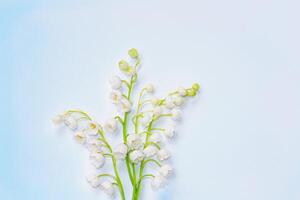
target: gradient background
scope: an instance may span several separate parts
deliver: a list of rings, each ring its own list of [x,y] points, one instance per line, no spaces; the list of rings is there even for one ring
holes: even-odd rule
[[[56,113],[71,108],[81,108],[102,121],[108,118],[114,110],[108,99],[109,88],[107,83],[109,76],[117,72],[116,63],[132,47],[139,49],[143,57],[143,66],[140,72],[143,83],[151,82],[159,87],[157,94],[161,95],[179,85],[187,86],[196,81],[202,84],[201,94],[186,106],[183,121],[179,126],[180,136],[172,147],[174,155],[173,162],[176,167],[176,177],[167,188],[157,193],[146,191],[144,200],[180,200],[300,200],[300,58],[299,2],[290,0],[283,1],[269,0],[215,0],[211,1],[195,0],[154,0],[150,1],[132,0],[123,1],[83,0],[0,0],[0,46],[1,88],[0,191],[0,199],[13,200],[86,200],[106,199],[105,195],[90,188],[85,181],[88,162],[88,153],[73,141],[68,131],[54,129],[49,119]]]

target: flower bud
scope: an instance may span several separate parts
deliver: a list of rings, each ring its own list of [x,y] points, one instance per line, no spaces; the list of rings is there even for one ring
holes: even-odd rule
[[[152,98],[151,100],[151,104],[155,106],[159,104],[161,101],[159,98]]]
[[[137,50],[135,48],[131,48],[128,52],[128,55],[132,58],[138,58],[139,55]]]
[[[198,83],[194,83],[192,86],[193,89],[197,92],[199,89],[200,85]]]
[[[119,64],[119,69],[124,72],[127,72],[130,67],[128,63],[124,60],[120,60],[122,61],[119,61],[118,66]]]
[[[196,91],[192,88],[193,89],[189,89],[187,92],[188,96],[195,96],[196,95]]]

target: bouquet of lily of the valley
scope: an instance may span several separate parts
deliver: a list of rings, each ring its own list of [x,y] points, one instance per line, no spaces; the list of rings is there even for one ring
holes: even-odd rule
[[[52,121],[56,124],[64,124],[74,132],[74,139],[88,149],[91,163],[95,168],[95,173],[87,177],[87,181],[91,184],[92,187],[101,189],[109,196],[115,196],[115,190],[118,190],[122,200],[129,196],[124,189],[124,180],[120,176],[118,167],[122,166],[127,168],[128,178],[132,187],[131,196],[131,200],[138,200],[140,196],[140,192],[145,179],[151,179],[151,185],[154,190],[164,186],[173,172],[173,168],[168,162],[171,156],[170,151],[165,148],[166,144],[175,136],[175,122],[181,119],[181,107],[189,97],[194,97],[197,93],[199,89],[199,84],[195,83],[189,88],[179,87],[164,97],[158,98],[152,96],[154,89],[152,84],[145,85],[133,99],[133,93],[134,87],[138,80],[138,71],[140,64],[140,56],[135,48],[128,50],[129,61],[122,60],[118,63],[121,76],[113,76],[110,80],[111,89],[110,98],[112,102],[117,108],[118,113],[101,125],[90,117],[86,112],[79,110],[69,110],[56,116]],[[113,146],[108,140],[109,134],[114,134],[120,130],[121,139],[119,144]],[[111,162],[111,171],[104,171],[103,167],[107,162]],[[118,162],[124,162],[124,165],[119,165]]]

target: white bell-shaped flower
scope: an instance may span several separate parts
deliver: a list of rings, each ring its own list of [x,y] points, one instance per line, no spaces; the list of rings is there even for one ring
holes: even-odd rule
[[[77,129],[78,125],[77,121],[74,117],[70,116],[69,116],[65,118],[64,121],[65,125],[69,127],[71,130],[75,131]]]
[[[98,130],[102,128],[101,127],[97,122],[91,121],[89,123],[88,121],[87,127],[85,131],[88,135],[93,136],[97,136],[98,134]]]
[[[122,93],[120,91],[116,90],[112,91],[110,94],[110,98],[113,104],[117,104],[121,101],[122,97]]]
[[[169,139],[172,139],[174,137],[176,132],[175,127],[171,126],[167,128],[166,128],[164,132],[163,132],[165,136]]]
[[[130,152],[129,157],[132,162],[136,164],[140,162],[144,159],[144,155],[142,150],[132,150],[134,151]]]
[[[160,99],[158,98],[152,98],[151,100],[151,104],[154,106],[156,106],[160,103]]]
[[[153,93],[154,91],[154,86],[152,84],[148,84],[144,87],[146,92],[149,93]]]
[[[169,159],[171,157],[171,153],[167,150],[166,149],[162,149],[157,152],[157,156],[160,161],[163,161]]]
[[[174,108],[174,110],[173,108],[171,112],[172,116],[172,119],[176,121],[180,120],[182,115],[182,111],[180,109],[176,108]]]
[[[153,115],[157,117],[158,116],[162,114],[163,112],[163,110],[161,106],[158,106],[154,107],[153,111]]]
[[[180,87],[179,86],[177,90],[179,95],[183,97],[187,95],[187,93],[185,89],[186,88]]]
[[[108,132],[113,133],[117,131],[117,123],[116,119],[112,119],[114,118],[107,120],[104,124],[104,130]]]
[[[167,181],[166,178],[160,175],[158,175],[154,177],[151,182],[152,189],[157,190],[160,188],[164,187],[165,186]]]
[[[118,88],[119,90],[122,85],[122,81],[120,77],[118,76],[115,76],[111,77],[111,78],[109,82],[112,88],[113,89],[117,90]]]
[[[90,155],[90,161],[93,166],[97,168],[97,169],[102,167],[104,165],[105,161],[105,159],[103,155],[99,152],[92,152]]]
[[[140,119],[139,117],[142,126],[145,127],[147,127],[152,119],[152,117],[148,114],[143,114],[143,115]]]
[[[101,190],[105,192],[108,196],[113,197],[115,193],[113,183],[109,181],[104,181],[99,185],[101,186],[99,186]]]
[[[143,151],[143,152],[145,156],[145,157],[149,158],[155,156],[158,151],[157,147],[152,145],[148,145]]]
[[[128,135],[127,139],[127,143],[130,149],[138,149],[142,147],[143,143],[142,144],[142,139],[140,135],[136,134],[133,133],[133,134]]]
[[[118,108],[119,112],[124,113],[128,112],[130,111],[132,106],[131,102],[126,99],[127,98],[122,98],[119,103],[118,106]]]
[[[166,97],[165,101],[165,105],[168,109],[172,109],[176,106],[175,105],[173,101],[172,96],[167,96],[169,97]]]
[[[102,142],[99,140],[95,138],[90,138],[87,142],[87,147],[90,152],[102,152]]]
[[[100,185],[100,181],[97,175],[98,174],[93,173],[91,174],[90,174],[87,176],[86,177],[87,182],[94,188],[96,188]]]
[[[182,97],[179,95],[174,95],[172,98],[173,102],[175,106],[181,106],[182,105],[184,101],[183,97]]]
[[[79,131],[75,133],[74,136],[75,141],[80,144],[84,144],[85,143],[87,138],[84,132],[83,131]]]
[[[65,121],[66,117],[67,116],[63,114],[59,114],[55,116],[52,118],[52,120],[53,124],[57,125],[61,124]]]
[[[171,165],[167,164],[163,165],[162,165],[159,170],[160,171],[158,171],[160,175],[166,178],[170,176],[173,172],[173,167]]]
[[[126,156],[128,150],[127,146],[123,143],[122,143],[118,145],[117,146],[114,151],[114,154],[115,158],[119,160],[120,159],[124,159]]]
[[[155,143],[160,144],[162,140],[161,135],[157,133],[153,133],[149,138],[149,142],[151,142]]]

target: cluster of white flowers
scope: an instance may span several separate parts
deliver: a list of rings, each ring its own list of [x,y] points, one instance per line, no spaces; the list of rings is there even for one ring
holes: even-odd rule
[[[147,178],[151,178],[151,186],[155,190],[164,186],[173,173],[173,168],[168,161],[171,159],[171,152],[165,148],[168,141],[174,138],[176,131],[174,124],[182,118],[182,107],[187,98],[195,96],[199,88],[199,84],[193,84],[191,88],[180,87],[163,98],[152,97],[155,90],[153,84],[148,84],[143,87],[139,93],[137,101],[133,103],[131,94],[138,77],[137,73],[140,62],[140,58],[136,49],[131,49],[127,52],[131,59],[132,63],[122,60],[119,63],[119,68],[122,73],[120,76],[113,76],[109,82],[111,86],[110,98],[112,102],[117,108],[118,114],[113,118],[108,119],[102,126],[81,110],[70,110],[56,116],[52,121],[56,124],[63,124],[70,128],[74,133],[74,139],[80,144],[84,145],[88,149],[91,163],[96,169],[102,168],[108,160],[111,160],[113,167],[113,173],[94,173],[86,178],[92,187],[101,189],[109,196],[115,196],[115,186],[119,191],[121,199],[125,200],[125,193],[122,181],[118,173],[117,162],[125,162],[133,190],[133,200],[138,200],[143,179]],[[122,135],[122,141],[113,148],[106,139],[107,134],[115,133],[121,129]],[[155,163],[154,167],[150,168],[151,174],[145,174],[144,170],[149,162]],[[167,118],[172,120],[163,127],[157,122]],[[128,125],[132,120],[132,126]],[[133,130],[128,129],[133,126]],[[121,128],[117,127],[119,123]]]

